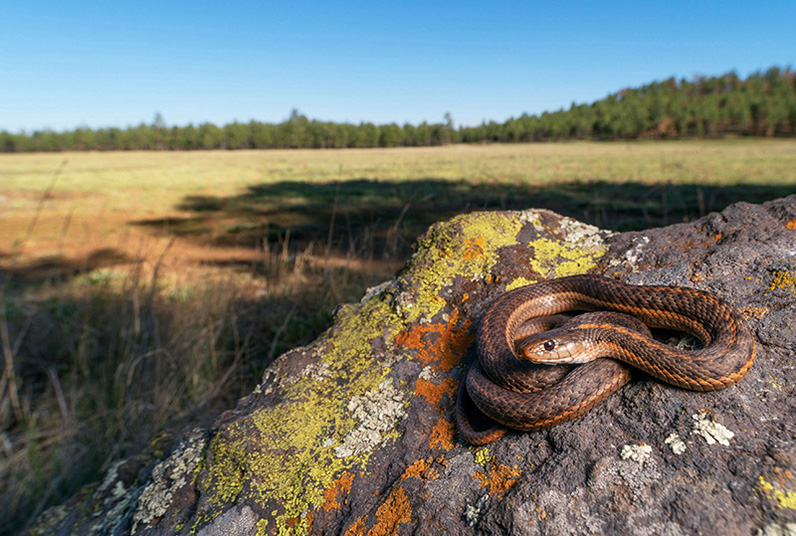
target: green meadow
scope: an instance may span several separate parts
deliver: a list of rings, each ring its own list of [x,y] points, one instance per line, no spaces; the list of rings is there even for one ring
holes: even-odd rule
[[[0,504],[0,533],[17,530],[49,506],[64,501],[120,458],[139,452],[162,432],[178,431],[184,423],[228,409],[254,388],[270,361],[289,348],[310,342],[328,327],[337,303],[358,300],[366,288],[391,277],[411,253],[414,240],[431,224],[460,213],[478,210],[547,208],[617,232],[690,221],[739,201],[756,203],[796,193],[796,140],[737,138],[728,140],[540,143],[381,149],[162,152],[100,152],[0,154],[0,340],[4,365],[0,387]]]

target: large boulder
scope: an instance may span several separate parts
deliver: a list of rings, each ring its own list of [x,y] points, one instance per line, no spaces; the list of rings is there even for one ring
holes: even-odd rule
[[[172,440],[162,438],[148,452],[112,467],[103,481],[42,516],[30,534],[328,534],[353,535],[422,534],[765,534],[796,534],[796,372],[796,195],[761,205],[740,203],[696,221],[640,232],[613,234],[545,210],[471,213],[433,226],[417,242],[416,252],[394,279],[368,291],[359,303],[340,306],[332,327],[313,344],[288,352],[273,363],[254,392],[208,427],[197,427]],[[484,447],[473,448],[459,439],[454,423],[454,406],[460,379],[473,358],[474,330],[488,305],[503,292],[538,281],[586,272],[605,274],[629,283],[683,285],[713,291],[742,311],[757,340],[757,359],[749,374],[735,386],[710,393],[689,392],[642,376],[579,419],[546,431],[510,434]]]

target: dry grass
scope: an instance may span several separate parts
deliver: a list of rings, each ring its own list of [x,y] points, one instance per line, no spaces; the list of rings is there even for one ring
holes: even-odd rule
[[[228,407],[251,390],[272,358],[290,347],[310,341],[326,328],[336,303],[358,299],[365,288],[391,276],[410,252],[411,241],[431,223],[459,212],[485,208],[547,207],[614,229],[639,228],[692,219],[737,200],[760,201],[796,192],[796,141],[732,140],[659,143],[576,143],[375,150],[160,153],[99,153],[0,155],[0,338],[4,365],[0,382],[0,503],[0,534],[18,530],[48,505],[63,501],[115,460],[136,452],[163,430]]]

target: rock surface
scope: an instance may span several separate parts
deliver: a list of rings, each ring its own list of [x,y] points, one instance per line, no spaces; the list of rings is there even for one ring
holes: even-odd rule
[[[418,241],[416,253],[393,280],[369,291],[360,303],[341,306],[332,327],[312,345],[286,353],[269,368],[257,389],[207,429],[198,428],[173,441],[165,439],[140,456],[112,467],[103,481],[42,516],[30,534],[315,534],[366,535],[409,534],[606,534],[663,535],[796,534],[796,372],[796,195],[761,205],[740,203],[696,221],[642,232],[612,234],[547,211],[472,213],[434,226]],[[540,280],[585,272],[604,273],[630,283],[687,285],[715,292],[742,310],[758,342],[757,361],[745,379],[729,389],[707,393],[689,392],[645,378],[637,379],[582,418],[542,432],[510,434],[486,447],[472,448],[458,440],[452,415],[459,380],[471,360],[475,328],[489,303],[506,290]]]

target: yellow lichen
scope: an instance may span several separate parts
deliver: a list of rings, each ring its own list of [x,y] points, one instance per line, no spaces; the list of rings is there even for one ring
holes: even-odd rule
[[[415,321],[422,317],[430,318],[437,314],[446,303],[439,299],[439,291],[446,286],[452,284],[457,277],[468,279],[479,277],[486,277],[498,258],[496,250],[500,247],[516,243],[516,236],[522,228],[523,221],[519,213],[499,213],[485,212],[458,216],[443,224],[435,225],[422,237],[418,240],[418,251],[413,259],[413,264],[419,264],[424,268],[413,272],[413,285],[417,293],[417,299],[410,312],[409,321]]]
[[[772,497],[776,500],[780,508],[786,508],[796,510],[796,492],[792,489],[796,480],[790,471],[785,471],[772,478],[773,482],[768,482],[762,474],[758,480],[760,490]]]
[[[531,269],[547,278],[557,278],[584,273],[595,265],[595,261],[605,253],[604,248],[583,248],[572,244],[564,243],[546,238],[539,238],[527,244],[534,248],[534,254],[528,263]]]
[[[524,287],[533,284],[537,282],[536,280],[530,280],[522,276],[515,279],[510,283],[506,285],[506,291],[515,290],[513,289]]]
[[[317,367],[325,373],[300,376],[290,370],[291,380],[280,384],[280,404],[255,411],[220,430],[210,444],[207,470],[198,485],[212,491],[213,503],[197,515],[197,528],[209,522],[221,511],[218,506],[238,499],[241,494],[273,512],[266,523],[258,523],[258,530],[286,534],[306,534],[311,530],[312,515],[326,504],[330,509],[340,503],[354,469],[365,467],[374,446],[338,450],[359,426],[350,404],[356,400],[372,401],[370,395],[391,387],[390,366],[373,360],[373,340],[382,339],[387,347],[405,346],[414,356],[442,373],[451,371],[473,340],[470,322],[456,306],[440,319],[434,317],[451,304],[440,294],[458,280],[490,280],[500,247],[517,244],[517,235],[529,222],[539,228],[541,223],[527,213],[479,213],[460,216],[431,228],[418,242],[417,253],[392,285],[360,304],[342,308],[331,331],[317,344]],[[568,229],[560,229],[570,237],[564,245],[542,237],[529,243],[535,253],[527,268],[549,278],[585,272],[603,252],[602,243],[590,229]],[[402,488],[397,486],[376,512],[377,522],[370,533],[386,533],[412,518],[408,500]],[[484,483],[493,495],[501,495],[519,478],[519,471],[484,459]],[[456,426],[442,413],[430,432],[429,443],[432,449],[453,449]],[[445,394],[455,397],[455,384],[448,379],[436,384],[416,383],[416,391],[439,408]],[[366,519],[360,519],[347,529],[351,534],[364,533]],[[379,430],[383,442],[397,434]],[[517,286],[531,281],[520,278],[511,283]]]
[[[492,462],[493,458],[488,449],[488,448],[484,447],[475,452],[475,463],[482,466],[482,467],[486,468],[489,463]]]
[[[399,329],[401,324],[381,298],[376,297],[361,305],[344,310],[337,319],[337,327],[326,339],[328,350],[319,359],[328,365],[329,376],[305,377],[287,386],[280,405],[263,408],[232,424],[216,437],[212,445],[213,463],[209,468],[209,476],[218,504],[232,500],[244,491],[243,482],[249,483],[246,493],[252,493],[261,504],[273,500],[282,508],[275,516],[276,534],[306,534],[310,527],[310,511],[322,506],[326,499],[324,492],[350,468],[366,464],[371,452],[358,452],[346,457],[336,456],[335,447],[356,427],[356,420],[351,417],[348,405],[352,398],[378,388],[390,370],[385,366],[373,366],[371,341],[386,335],[391,344],[389,330]],[[263,449],[251,449],[252,444],[262,445]],[[204,523],[210,519],[199,519]]]
[[[774,277],[773,280],[769,285],[769,290],[782,289],[796,293],[796,272],[791,272],[784,270],[779,270],[773,273]]]

